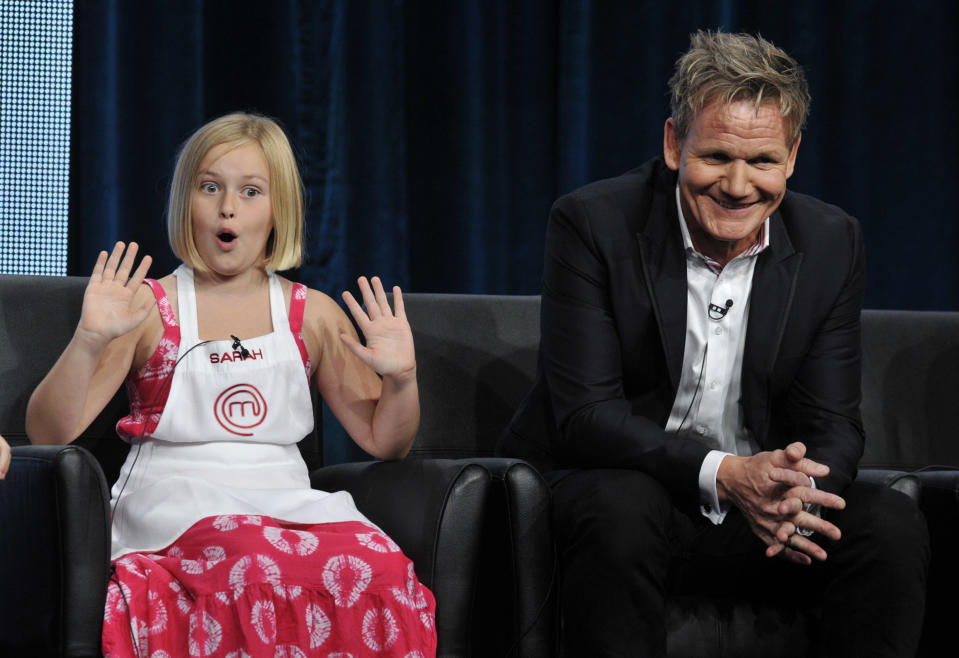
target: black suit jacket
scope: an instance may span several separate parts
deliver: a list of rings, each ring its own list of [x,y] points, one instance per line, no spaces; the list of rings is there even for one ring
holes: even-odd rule
[[[685,255],[675,202],[676,175],[659,158],[619,177],[593,183],[557,200],[552,209],[547,235],[541,318],[541,340],[537,379],[500,444],[500,454],[526,458],[543,471],[582,467],[636,468],[653,475],[689,504],[698,501],[698,473],[708,449],[694,440],[666,434],[664,430],[680,379],[685,343],[687,292]],[[864,443],[860,414],[860,315],[864,285],[863,249],[859,224],[841,209],[789,191],[770,220],[770,247],[759,255],[753,278],[742,375],[742,400],[745,422],[764,451],[780,448],[797,439],[806,443],[809,457],[830,466],[830,476],[817,479],[818,487],[839,493],[854,476]]]

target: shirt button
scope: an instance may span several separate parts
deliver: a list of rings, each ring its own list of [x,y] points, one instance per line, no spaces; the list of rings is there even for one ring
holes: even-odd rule
[[[707,431],[707,427],[701,425],[696,428],[696,432],[701,435],[705,435]]]
[[[717,326],[714,329],[714,334],[718,336],[721,335],[722,335],[723,331],[721,327]]]
[[[710,390],[715,391],[718,387],[719,385],[717,381],[711,381],[709,387],[710,385]]]

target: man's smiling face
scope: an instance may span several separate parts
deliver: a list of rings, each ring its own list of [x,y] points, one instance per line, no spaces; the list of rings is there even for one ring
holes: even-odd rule
[[[678,172],[681,207],[694,245],[698,251],[724,264],[747,249],[757,238],[761,225],[778,207],[785,193],[787,179],[792,175],[799,143],[798,137],[793,145],[787,144],[787,132],[777,103],[764,103],[757,108],[753,102],[744,100],[722,105],[714,100],[696,115],[685,138],[680,143],[675,133],[675,126],[671,118],[666,121],[664,137],[664,156],[667,166]]]

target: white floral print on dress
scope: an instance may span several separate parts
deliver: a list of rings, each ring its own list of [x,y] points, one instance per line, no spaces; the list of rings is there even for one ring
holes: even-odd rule
[[[359,533],[355,536],[361,544],[374,551],[384,553],[392,553],[401,551],[399,546],[389,538],[382,534],[377,532],[372,532],[368,533]]]
[[[357,601],[372,579],[372,570],[369,564],[357,557],[350,555],[341,555],[332,558],[325,564],[322,575],[323,582],[329,592],[333,595],[335,604],[339,607],[351,607]]]
[[[311,604],[307,606],[306,615],[306,625],[310,640],[310,648],[314,649],[323,645],[328,638],[331,632],[331,623],[329,618],[318,604]]]
[[[308,532],[296,530],[279,528],[274,526],[265,526],[263,532],[264,536],[275,548],[288,554],[295,554],[301,556],[306,556],[315,552],[319,544],[319,542],[316,536]],[[291,543],[291,541],[286,538],[291,536],[296,538],[295,543]]]
[[[399,627],[391,611],[387,608],[372,608],[365,613],[362,625],[362,635],[364,643],[373,651],[379,652],[389,648],[394,644],[399,634]]]

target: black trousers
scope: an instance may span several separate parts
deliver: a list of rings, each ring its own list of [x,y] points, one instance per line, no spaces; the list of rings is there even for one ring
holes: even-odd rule
[[[564,656],[666,656],[666,598],[672,594],[717,596],[774,602],[780,605],[821,605],[822,621],[817,652],[827,656],[914,656],[922,629],[929,541],[924,518],[912,500],[895,490],[865,483],[853,483],[843,494],[847,504],[845,511],[828,510],[825,515],[843,534],[837,543],[815,535],[829,556],[825,562],[804,566],[764,555],[765,544],[751,532],[744,517],[733,508],[721,525],[714,525],[695,510],[678,510],[660,482],[635,470],[587,469],[551,475],[554,523],[562,566],[561,585],[562,637]]]

